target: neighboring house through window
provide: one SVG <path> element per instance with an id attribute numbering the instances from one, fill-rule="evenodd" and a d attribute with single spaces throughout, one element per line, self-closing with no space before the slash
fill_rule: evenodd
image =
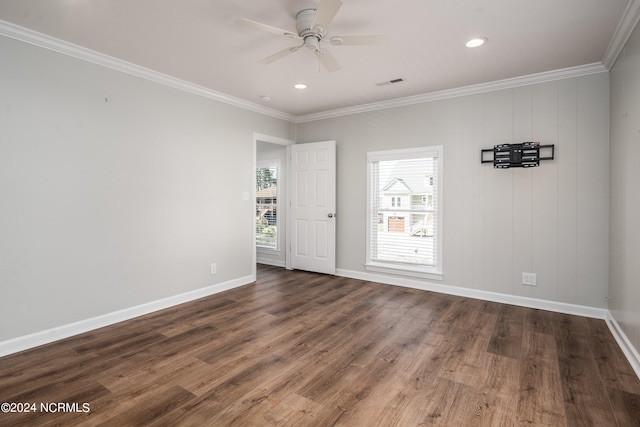
<path id="1" fill-rule="evenodd" d="M 367 248 L 366 269 L 375 271 L 438 279 L 442 278 L 441 192 L 442 184 L 442 146 L 406 149 L 372 152 L 368 153 Z"/>

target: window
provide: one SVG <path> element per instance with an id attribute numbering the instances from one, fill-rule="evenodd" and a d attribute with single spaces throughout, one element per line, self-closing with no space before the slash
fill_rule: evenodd
<path id="1" fill-rule="evenodd" d="M 442 228 L 441 224 L 442 196 L 442 146 L 413 149 L 392 150 L 368 153 L 367 246 L 366 266 L 368 270 L 436 279 L 442 279 Z M 406 203 L 400 203 L 404 195 Z"/>
<path id="2" fill-rule="evenodd" d="M 269 161 L 259 162 L 256 172 L 256 244 L 258 248 L 274 250 L 278 250 L 279 246 L 278 237 L 278 229 L 279 225 L 278 212 L 278 177 L 279 161 Z"/>

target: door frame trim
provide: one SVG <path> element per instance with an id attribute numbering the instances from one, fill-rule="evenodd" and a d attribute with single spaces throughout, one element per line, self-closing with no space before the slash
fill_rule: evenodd
<path id="1" fill-rule="evenodd" d="M 252 256 L 252 275 L 254 282 L 257 277 L 257 255 L 256 238 L 255 215 L 256 188 L 257 144 L 259 141 L 286 146 L 286 155 L 287 161 L 281 167 L 285 167 L 285 176 L 289 178 L 290 162 L 290 146 L 296 143 L 295 141 L 256 132 L 253 135 L 252 181 L 250 194 L 252 203 L 250 203 L 252 223 L 252 241 L 253 245 Z M 285 249 L 285 258 L 286 268 L 290 270 L 290 230 L 289 209 L 286 208 L 284 222 L 286 238 L 284 243 Z M 285 189 L 285 203 L 289 203 L 290 197 L 290 179 L 287 179 Z"/>

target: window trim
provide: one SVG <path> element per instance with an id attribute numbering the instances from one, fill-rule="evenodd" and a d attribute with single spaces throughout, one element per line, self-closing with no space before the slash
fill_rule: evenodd
<path id="1" fill-rule="evenodd" d="M 276 205 L 277 212 L 276 221 L 276 228 L 277 232 L 276 237 L 276 246 L 275 247 L 264 246 L 257 243 L 257 232 L 256 235 L 256 250 L 260 252 L 272 254 L 279 254 L 281 249 L 281 235 L 280 231 L 281 223 L 280 213 L 281 211 L 280 207 L 281 199 L 280 170 L 280 159 L 271 159 L 269 160 L 260 160 L 256 162 L 256 174 L 258 169 L 275 167 L 277 172 L 276 197 L 277 202 Z M 254 208 L 256 203 L 256 199 L 254 196 Z"/>
<path id="2" fill-rule="evenodd" d="M 443 256 L 443 233 L 443 182 L 443 145 L 429 146 L 415 148 L 378 151 L 367 153 L 367 185 L 366 208 L 366 256 L 365 269 L 369 271 L 406 276 L 438 280 L 443 280 L 442 260 Z M 437 157 L 437 172 L 438 176 L 436 192 L 437 196 L 436 213 L 437 222 L 436 227 L 436 259 L 435 266 L 421 266 L 406 264 L 372 261 L 371 257 L 372 203 L 371 196 L 373 192 L 373 163 L 378 161 L 403 160 L 424 157 Z"/>

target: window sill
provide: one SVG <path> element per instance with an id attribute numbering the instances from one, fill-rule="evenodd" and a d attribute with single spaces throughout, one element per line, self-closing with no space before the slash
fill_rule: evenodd
<path id="1" fill-rule="evenodd" d="M 443 280 L 443 273 L 433 268 L 424 268 L 408 266 L 400 266 L 378 263 L 365 263 L 365 269 L 369 271 L 413 277 L 436 280 Z"/>
<path id="2" fill-rule="evenodd" d="M 274 255 L 273 254 L 279 255 L 280 254 L 280 250 L 273 248 L 258 246 L 256 246 L 257 252 Z"/>

